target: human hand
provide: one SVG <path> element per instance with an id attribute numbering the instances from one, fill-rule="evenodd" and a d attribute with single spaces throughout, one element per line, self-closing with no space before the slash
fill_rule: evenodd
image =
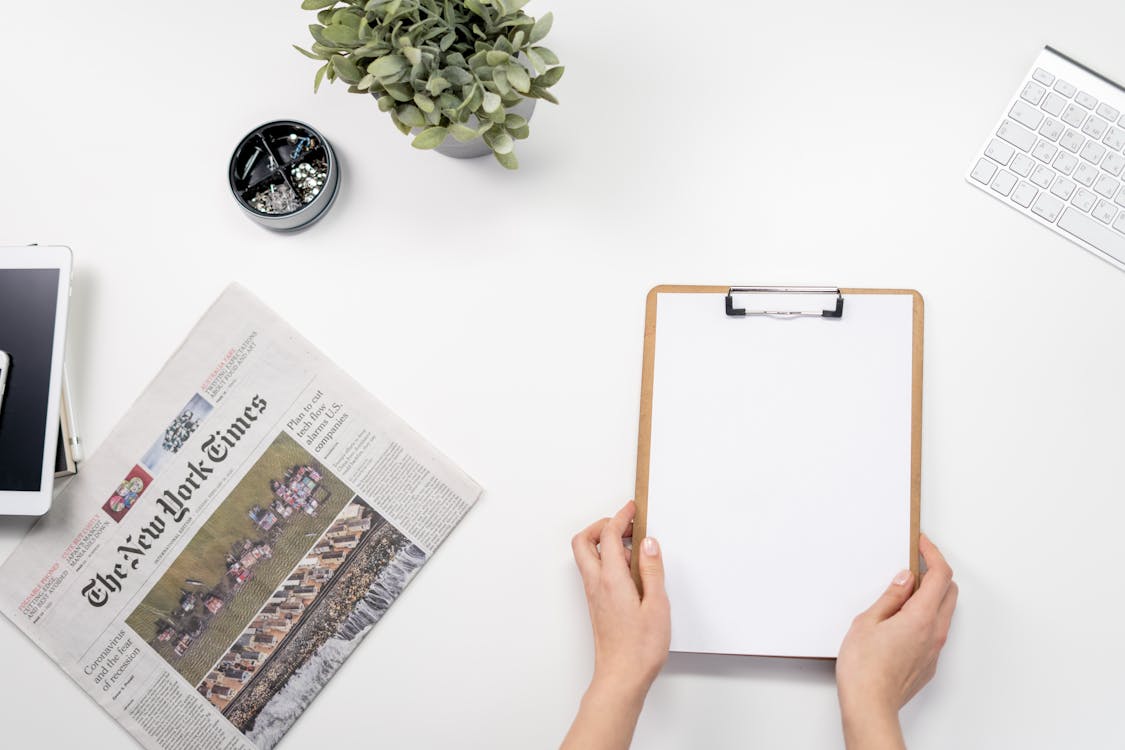
<path id="1" fill-rule="evenodd" d="M 952 570 L 937 548 L 925 535 L 920 535 L 919 548 L 927 568 L 917 592 L 913 592 L 913 575 L 909 570 L 900 572 L 880 598 L 867 610 L 856 617 L 842 644 L 836 664 L 837 682 L 846 742 L 849 749 L 879 747 L 904 747 L 897 712 L 934 676 L 940 652 L 946 641 L 958 594 L 957 584 L 952 580 Z"/>
<path id="2" fill-rule="evenodd" d="M 594 683 L 643 697 L 667 659 L 670 641 L 670 606 L 664 587 L 664 572 L 659 546 L 654 538 L 647 538 L 638 545 L 639 549 L 629 550 L 624 545 L 624 538 L 631 537 L 636 504 L 630 501 L 613 517 L 595 522 L 572 539 L 574 556 L 583 580 L 594 634 L 595 652 Z M 631 554 L 641 554 L 639 563 L 643 592 L 639 594 L 630 572 Z"/>

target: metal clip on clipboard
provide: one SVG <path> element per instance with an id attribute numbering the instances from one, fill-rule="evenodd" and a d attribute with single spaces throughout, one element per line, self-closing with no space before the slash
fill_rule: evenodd
<path id="1" fill-rule="evenodd" d="M 732 317 L 766 316 L 790 318 L 803 317 L 842 318 L 844 302 L 840 288 L 828 287 L 730 287 L 725 298 L 725 305 L 726 315 Z M 818 311 L 794 311 L 748 310 L 744 308 L 735 308 L 734 303 L 734 294 L 807 294 L 836 295 L 835 307 Z"/>

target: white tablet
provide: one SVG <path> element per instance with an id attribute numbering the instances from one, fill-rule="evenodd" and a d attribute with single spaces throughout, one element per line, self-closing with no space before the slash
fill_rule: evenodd
<path id="1" fill-rule="evenodd" d="M 60 395 L 71 271 L 71 252 L 65 247 L 27 246 L 23 247 L 0 247 L 0 350 L 7 354 L 7 378 L 0 409 L 0 515 L 41 515 L 47 511 L 51 502 L 59 424 Z"/>

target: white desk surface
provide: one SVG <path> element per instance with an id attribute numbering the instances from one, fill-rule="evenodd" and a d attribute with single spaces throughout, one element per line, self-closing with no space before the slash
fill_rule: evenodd
<path id="1" fill-rule="evenodd" d="M 69 243 L 76 253 L 69 364 L 86 441 L 96 447 L 212 299 L 233 279 L 245 283 L 487 487 L 487 494 L 291 732 L 284 748 L 350 743 L 427 748 L 541 748 L 560 741 L 591 671 L 591 636 L 568 541 L 575 530 L 621 504 L 632 492 L 645 292 L 657 282 L 817 283 L 918 288 L 927 299 L 922 525 L 944 548 L 961 584 L 961 600 L 938 676 L 903 714 L 911 747 L 1104 747 L 1122 741 L 1125 649 L 1118 549 L 1125 520 L 1125 275 L 967 186 L 962 174 L 1040 47 L 1046 42 L 1123 81 L 1125 5 L 1107 0 L 946 2 L 940 8 L 896 2 L 687 4 L 533 0 L 529 12 L 557 11 L 550 43 L 569 68 L 557 91 L 563 106 L 539 105 L 515 175 L 486 160 L 464 162 L 413 150 L 371 100 L 329 85 L 312 95 L 313 64 L 288 46 L 308 41 L 299 0 L 247 0 L 219 5 L 108 5 L 65 0 L 49 8 L 6 2 L 1 11 L 0 242 Z M 842 748 L 831 663 L 676 655 L 655 685 L 636 733 L 636 748 Z M 344 162 L 340 199 L 320 225 L 293 237 L 271 234 L 240 214 L 226 186 L 227 159 L 240 136 L 262 121 L 301 118 L 325 132 Z M 4 745 L 128 747 L 129 737 L 7 621 L 0 623 Z M 0 558 L 14 548 L 29 522 L 0 519 Z"/>

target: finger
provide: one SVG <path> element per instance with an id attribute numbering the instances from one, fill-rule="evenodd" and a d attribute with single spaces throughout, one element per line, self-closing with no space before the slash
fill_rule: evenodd
<path id="1" fill-rule="evenodd" d="M 600 557 L 598 553 L 597 546 L 604 528 L 610 519 L 604 518 L 597 521 L 578 533 L 572 540 L 572 548 L 575 560 L 583 579 L 588 580 L 596 572 L 600 565 Z"/>
<path id="2" fill-rule="evenodd" d="M 923 576 L 918 590 L 907 605 L 909 609 L 922 611 L 931 616 L 936 613 L 952 582 L 953 571 L 938 549 L 926 535 L 922 534 L 919 540 L 919 549 L 928 569 Z"/>
<path id="3" fill-rule="evenodd" d="M 913 573 L 909 570 L 903 570 L 898 573 L 884 592 L 863 614 L 879 622 L 883 621 L 891 617 L 899 611 L 910 597 L 913 590 Z"/>
<path id="4" fill-rule="evenodd" d="M 660 545 L 654 537 L 647 537 L 640 543 L 640 557 L 638 566 L 642 585 L 642 602 L 666 599 L 664 568 Z"/>
<path id="5" fill-rule="evenodd" d="M 947 639 L 952 617 L 955 609 L 959 591 L 957 583 L 952 581 L 946 595 L 939 606 L 937 617 L 937 626 L 938 646 L 939 650 L 943 647 Z"/>
<path id="6" fill-rule="evenodd" d="M 602 530 L 600 540 L 600 552 L 603 560 L 609 564 L 625 568 L 625 560 L 623 540 L 623 536 L 633 518 L 635 511 L 635 504 L 631 501 L 623 506 L 614 517 L 610 519 Z"/>

